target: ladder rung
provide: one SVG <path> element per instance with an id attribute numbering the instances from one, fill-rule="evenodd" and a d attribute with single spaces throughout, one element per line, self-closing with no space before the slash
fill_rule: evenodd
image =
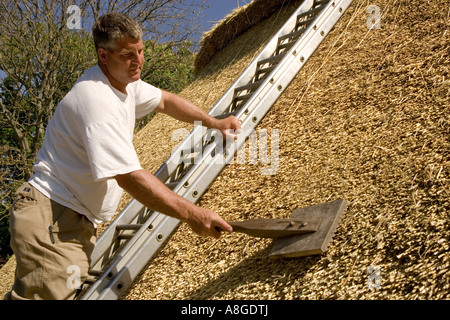
<path id="1" fill-rule="evenodd" d="M 181 150 L 181 155 L 182 157 L 188 155 L 190 155 L 194 153 L 198 153 L 204 150 L 205 147 L 215 139 L 214 135 L 210 136 L 212 137 L 206 137 L 205 140 L 206 143 L 202 143 L 201 145 L 197 145 L 187 149 Z"/>
<path id="2" fill-rule="evenodd" d="M 294 45 L 295 43 L 295 41 L 290 41 L 292 42 L 289 42 L 282 44 L 277 47 L 277 51 L 284 49 L 288 49 Z"/>
<path id="3" fill-rule="evenodd" d="M 125 224 L 121 225 L 117 225 L 116 228 L 117 231 L 128 230 L 134 230 L 136 231 L 140 229 L 142 225 L 138 224 Z"/>
<path id="4" fill-rule="evenodd" d="M 89 269 L 88 274 L 95 277 L 100 277 L 103 273 L 103 271 L 95 270 L 90 270 Z"/>
<path id="5" fill-rule="evenodd" d="M 283 53 L 276 55 L 273 56 L 265 59 L 260 60 L 257 64 L 258 66 L 263 65 L 269 63 L 277 63 L 281 61 L 282 59 L 286 54 L 286 52 L 283 52 Z"/>
<path id="6" fill-rule="evenodd" d="M 235 93 L 236 93 L 247 90 L 253 90 L 259 87 L 263 82 L 264 81 L 256 81 L 249 84 L 241 86 L 235 89 Z"/>
<path id="7" fill-rule="evenodd" d="M 122 234 L 118 236 L 119 241 L 120 240 L 125 240 L 130 239 L 135 235 L 133 234 Z"/>
<path id="8" fill-rule="evenodd" d="M 310 25 L 315 19 L 316 18 L 315 16 L 311 18 L 303 21 L 298 22 L 296 25 L 296 29 L 300 28 L 298 27 L 306 26 L 306 27 Z M 296 32 L 301 32 L 300 34 L 304 32 L 304 28 L 301 29 Z"/>
<path id="9" fill-rule="evenodd" d="M 236 96 L 233 101 L 236 102 L 247 100 L 254 94 L 252 93 L 248 93 L 250 94 L 239 95 L 241 96 Z"/>
<path id="10" fill-rule="evenodd" d="M 217 119 L 222 119 L 226 118 L 230 116 L 235 116 L 238 112 L 238 110 L 235 111 L 223 114 L 216 116 L 214 117 Z"/>
<path id="11" fill-rule="evenodd" d="M 316 13 L 322 10 L 324 6 L 322 6 L 324 5 L 317 7 L 308 11 L 302 13 L 297 16 L 297 21 L 302 18 L 308 16 L 308 15 Z"/>
<path id="12" fill-rule="evenodd" d="M 197 154 L 192 153 L 184 155 L 184 158 L 181 160 L 184 164 L 189 165 L 194 163 L 196 159 L 199 155 L 198 152 L 196 152 Z M 172 186 L 174 187 L 179 183 L 173 182 L 171 183 L 168 184 L 170 184 L 169 189 L 172 185 L 172 183 L 177 183 L 176 184 Z M 178 176 L 178 179 L 174 179 L 177 181 L 181 180 L 182 177 Z"/>
<path id="13" fill-rule="evenodd" d="M 271 66 L 267 68 L 263 68 L 259 70 L 256 72 L 256 76 L 258 76 L 262 74 L 266 74 L 269 73 L 275 69 L 276 65 L 272 65 L 274 66 Z"/>
<path id="14" fill-rule="evenodd" d="M 299 30 L 298 30 L 282 36 L 279 38 L 279 42 L 281 42 L 287 39 L 298 39 L 305 30 L 303 28 Z M 284 52 L 283 52 L 284 54 L 286 53 Z"/>
<path id="15" fill-rule="evenodd" d="M 85 279 L 84 282 L 86 284 L 90 285 L 94 284 L 97 280 L 97 279 L 89 277 Z"/>
<path id="16" fill-rule="evenodd" d="M 330 0 L 316 0 L 313 4 L 313 6 L 321 5 L 323 4 L 327 4 Z"/>
<path id="17" fill-rule="evenodd" d="M 193 162 L 194 161 L 187 162 L 185 158 L 177 167 L 175 171 L 172 176 L 171 176 L 173 180 L 180 181 L 189 170 Z M 195 157 L 191 156 L 191 160 Z"/>
<path id="18" fill-rule="evenodd" d="M 174 182 L 170 182 L 165 184 L 169 189 L 173 189 L 180 183 L 176 181 Z"/>

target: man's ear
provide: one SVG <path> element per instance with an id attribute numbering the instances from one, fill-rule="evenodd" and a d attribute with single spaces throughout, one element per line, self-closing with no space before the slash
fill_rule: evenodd
<path id="1" fill-rule="evenodd" d="M 99 62 L 103 63 L 101 64 L 106 64 L 108 59 L 107 60 L 108 56 L 107 58 L 107 53 L 106 49 L 102 48 L 99 48 L 97 51 L 98 58 Z"/>

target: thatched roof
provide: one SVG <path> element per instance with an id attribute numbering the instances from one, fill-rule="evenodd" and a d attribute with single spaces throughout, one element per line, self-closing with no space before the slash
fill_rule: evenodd
<path id="1" fill-rule="evenodd" d="M 184 223 L 157 256 L 142 273 L 124 298 L 131 299 L 450 299 L 450 115 L 450 58 L 449 45 L 450 41 L 448 4 L 446 0 L 424 2 L 419 0 L 401 1 L 380 0 L 376 3 L 382 11 L 381 29 L 368 30 L 366 23 L 369 16 L 365 9 L 373 2 L 365 0 L 354 0 L 351 6 L 260 124 L 258 129 L 279 130 L 279 169 L 276 175 L 264 176 L 259 173 L 264 164 L 231 164 L 227 166 L 198 204 L 220 213 L 226 221 L 256 218 L 287 218 L 294 209 L 341 198 L 347 199 L 350 203 L 326 255 L 274 260 L 267 258 L 271 241 L 238 234 L 226 234 L 219 240 L 198 237 Z M 231 41 L 214 55 L 210 63 L 203 68 L 195 82 L 181 94 L 206 110 L 210 109 L 263 46 L 266 39 L 278 30 L 296 6 L 288 6 L 281 9 Z M 178 143 L 170 139 L 175 129 L 192 127 L 158 114 L 147 126 L 136 135 L 135 144 L 144 167 L 153 173 L 169 155 Z M 379 268 L 381 280 L 379 289 L 369 289 L 367 271 L 371 266 Z M 121 207 L 131 200 L 125 195 Z"/>
<path id="2" fill-rule="evenodd" d="M 129 292 L 125 299 L 441 299 L 450 297 L 450 255 L 449 250 L 450 174 L 449 19 L 445 0 L 430 2 L 381 0 L 377 2 L 382 12 L 381 29 L 369 30 L 366 26 L 368 1 L 354 0 L 347 12 L 263 120 L 258 128 L 269 130 L 278 129 L 280 133 L 280 158 L 278 174 L 271 176 L 261 176 L 260 171 L 264 164 L 232 164 L 226 167 L 199 204 L 216 211 L 228 220 L 256 218 L 286 218 L 294 209 L 341 198 L 347 199 L 350 203 L 328 252 L 324 255 L 293 259 L 272 260 L 267 257 L 271 241 L 235 234 L 225 235 L 218 241 L 197 236 L 183 224 Z M 289 7 L 275 13 L 239 36 L 218 52 L 193 83 L 182 94 L 208 111 L 258 52 L 266 39 L 280 27 L 294 7 Z M 152 170 L 157 168 L 175 146 L 170 140 L 171 131 L 184 125 L 165 117 L 156 117 L 137 137 L 136 144 L 144 163 Z M 381 285 L 377 291 L 368 287 L 368 270 L 371 265 L 380 269 Z M 167 143 L 166 151 L 160 148 Z"/>

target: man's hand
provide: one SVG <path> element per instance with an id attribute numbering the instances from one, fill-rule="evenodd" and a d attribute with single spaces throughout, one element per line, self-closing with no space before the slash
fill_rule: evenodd
<path id="1" fill-rule="evenodd" d="M 215 127 L 216 129 L 220 130 L 223 136 L 226 137 L 230 137 L 234 139 L 238 139 L 237 135 L 241 132 L 241 126 L 240 122 L 236 117 L 232 116 L 231 116 L 223 119 L 217 120 Z"/>
<path id="2" fill-rule="evenodd" d="M 220 238 L 220 231 L 225 231 L 232 232 L 233 230 L 231 226 L 222 219 L 219 215 L 212 211 L 199 207 L 195 211 L 186 221 L 192 230 L 201 236 L 211 236 L 215 238 Z"/>
<path id="3" fill-rule="evenodd" d="M 237 139 L 237 135 L 241 129 L 240 121 L 236 117 L 232 116 L 222 119 L 217 119 L 211 116 L 204 111 L 187 100 L 179 96 L 163 90 L 162 95 L 161 102 L 155 110 L 155 112 L 163 113 L 172 117 L 177 120 L 189 123 L 195 123 L 195 121 L 201 121 L 203 126 L 220 130 L 220 131 L 224 137 L 232 137 L 233 139 Z"/>

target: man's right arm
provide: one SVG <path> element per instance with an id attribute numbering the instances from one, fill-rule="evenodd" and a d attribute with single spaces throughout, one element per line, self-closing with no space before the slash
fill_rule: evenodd
<path id="1" fill-rule="evenodd" d="M 135 199 L 147 207 L 187 223 L 193 231 L 202 236 L 211 236 L 216 238 L 220 238 L 220 233 L 217 229 L 232 232 L 232 227 L 227 223 L 216 213 L 198 206 L 181 197 L 168 188 L 158 179 L 152 174 L 145 170 L 138 170 L 127 174 L 121 175 L 117 175 L 115 178 L 121 188 L 128 192 Z"/>

